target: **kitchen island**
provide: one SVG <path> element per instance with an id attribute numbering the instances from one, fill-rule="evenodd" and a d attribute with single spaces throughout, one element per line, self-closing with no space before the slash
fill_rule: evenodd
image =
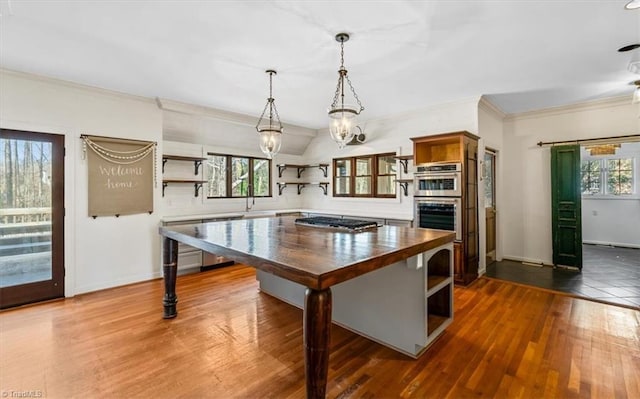
<path id="1" fill-rule="evenodd" d="M 163 301 L 165 318 L 177 317 L 177 304 L 176 285 L 178 241 L 208 252 L 215 253 L 253 267 L 260 271 L 305 287 L 303 324 L 306 386 L 308 398 L 321 398 L 325 396 L 332 314 L 332 287 L 375 271 L 404 261 L 407 267 L 424 268 L 425 258 L 423 254 L 442 246 L 446 246 L 453 242 L 454 233 L 444 231 L 384 226 L 357 232 L 303 226 L 295 224 L 295 216 L 270 218 L 246 219 L 159 228 L 163 239 L 163 269 L 165 285 L 165 293 Z M 447 276 L 432 276 L 423 273 L 425 285 L 442 288 Z M 447 300 L 451 303 L 452 295 L 438 297 L 436 307 L 441 310 Z M 451 255 L 449 249 L 445 249 L 433 258 L 450 259 Z M 423 303 L 429 294 L 425 292 L 421 296 Z M 427 317 L 431 317 L 425 307 L 423 314 Z M 434 286 L 428 282 L 434 277 Z M 439 313 L 433 317 L 444 318 Z M 448 311 L 452 318 L 452 306 Z M 442 273 L 445 267 L 438 267 Z"/>

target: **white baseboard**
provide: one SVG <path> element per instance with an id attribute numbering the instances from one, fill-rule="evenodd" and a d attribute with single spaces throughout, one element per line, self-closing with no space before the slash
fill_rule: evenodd
<path id="1" fill-rule="evenodd" d="M 553 262 L 546 262 L 542 260 L 538 259 L 508 255 L 504 255 L 502 259 L 502 260 L 506 260 L 520 262 L 533 265 L 536 266 L 553 266 Z"/>
<path id="2" fill-rule="evenodd" d="M 149 273 L 139 274 L 116 280 L 96 284 L 92 284 L 81 286 L 77 286 L 74 291 L 76 295 L 82 294 L 105 289 L 118 287 L 121 286 L 140 282 L 147 281 L 163 277 L 162 271 L 155 271 L 157 272 Z"/>
<path id="3" fill-rule="evenodd" d="M 600 245 L 618 247 L 629 248 L 640 249 L 640 245 L 638 244 L 624 243 L 616 243 L 597 241 L 587 240 L 583 240 L 583 244 Z"/>

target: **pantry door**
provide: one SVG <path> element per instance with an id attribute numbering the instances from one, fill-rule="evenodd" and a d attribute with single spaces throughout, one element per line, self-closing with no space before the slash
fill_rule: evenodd
<path id="1" fill-rule="evenodd" d="M 581 213 L 580 166 L 580 148 L 577 144 L 567 146 L 555 146 L 551 148 L 551 178 L 552 200 L 553 261 L 555 266 L 571 266 L 582 270 L 582 236 Z"/>
<path id="2" fill-rule="evenodd" d="M 496 261 L 496 178 L 496 152 L 487 148 L 485 150 L 483 166 L 483 175 L 485 199 L 485 209 L 486 221 L 485 225 L 486 233 L 486 266 Z"/>

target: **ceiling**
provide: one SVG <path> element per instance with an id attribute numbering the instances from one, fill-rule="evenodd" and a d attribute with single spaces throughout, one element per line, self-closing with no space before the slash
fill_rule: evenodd
<path id="1" fill-rule="evenodd" d="M 640 42 L 640 10 L 624 10 L 627 0 L 577 1 L 328 1 L 150 1 L 72 1 L 0 0 L 0 67 L 38 74 L 141 96 L 162 98 L 259 117 L 268 96 L 268 76 L 264 71 L 270 67 L 279 71 L 273 82 L 276 102 L 282 121 L 314 129 L 327 126 L 326 110 L 333 98 L 339 64 L 339 45 L 333 37 L 343 30 L 352 36 L 345 46 L 345 64 L 351 80 L 365 108 L 362 119 L 382 118 L 436 104 L 483 95 L 507 114 L 516 113 L 623 95 L 631 95 L 634 87 L 628 83 L 640 78 L 626 69 L 632 57 L 640 56 L 640 49 L 624 53 L 616 52 L 619 47 Z"/>

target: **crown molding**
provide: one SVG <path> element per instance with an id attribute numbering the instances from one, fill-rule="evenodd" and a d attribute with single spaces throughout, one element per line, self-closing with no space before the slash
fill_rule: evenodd
<path id="1" fill-rule="evenodd" d="M 476 106 L 479 100 L 479 97 L 467 97 L 447 102 L 430 104 L 419 108 L 370 119 L 364 119 L 359 122 L 359 125 L 364 126 L 370 123 L 379 124 L 377 123 L 394 122 L 399 119 L 408 119 L 420 116 L 425 113 L 437 111 L 447 110 L 452 107 L 462 105 Z M 329 132 L 329 127 L 318 129 L 318 132 Z"/>
<path id="2" fill-rule="evenodd" d="M 52 77 L 8 69 L 4 68 L 0 68 L 0 74 L 2 74 L 28 80 L 51 84 L 68 88 L 90 92 L 93 94 L 98 94 L 105 95 L 122 99 L 133 100 L 153 104 L 155 101 L 151 98 L 107 89 L 83 84 Z"/>
<path id="3" fill-rule="evenodd" d="M 554 116 L 570 113 L 583 112 L 599 109 L 623 106 L 631 106 L 632 96 L 617 96 L 591 101 L 544 109 L 513 114 L 509 114 L 503 119 L 506 121 L 511 121 L 531 119 Z"/>
<path id="4" fill-rule="evenodd" d="M 245 126 L 255 127 L 257 117 L 244 114 L 197 105 L 166 99 L 156 97 L 155 101 L 159 109 L 166 111 L 176 112 L 200 117 L 204 117 L 235 124 Z M 293 134 L 298 136 L 315 137 L 317 134 L 317 130 L 291 124 L 283 123 L 286 133 Z"/>
<path id="5" fill-rule="evenodd" d="M 486 96 L 482 95 L 479 100 L 478 104 L 478 108 L 488 112 L 501 119 L 507 118 L 507 114 L 489 100 Z"/>

